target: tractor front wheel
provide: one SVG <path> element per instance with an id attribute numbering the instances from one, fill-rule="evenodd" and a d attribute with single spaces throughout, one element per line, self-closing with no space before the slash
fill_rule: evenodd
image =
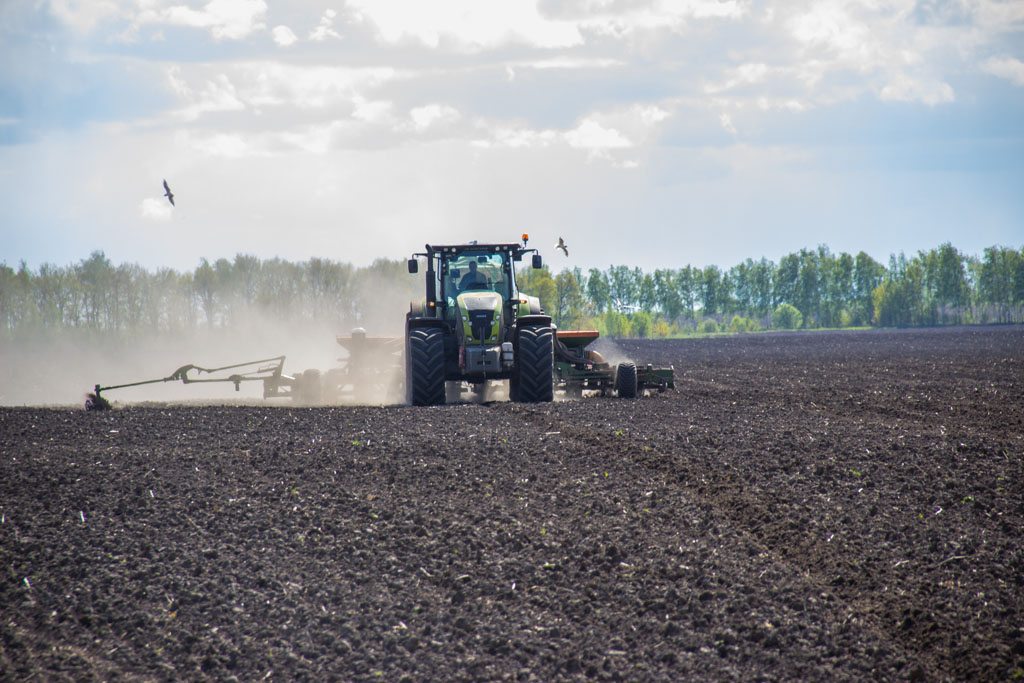
<path id="1" fill-rule="evenodd" d="M 441 405 L 445 403 L 446 395 L 445 378 L 444 335 L 440 329 L 427 327 L 409 330 L 407 341 L 407 390 L 409 403 L 418 406 Z"/>
<path id="2" fill-rule="evenodd" d="M 553 332 L 550 326 L 525 326 L 519 330 L 518 340 L 517 377 L 513 378 L 510 387 L 512 400 L 522 402 L 549 402 L 553 400 Z"/>

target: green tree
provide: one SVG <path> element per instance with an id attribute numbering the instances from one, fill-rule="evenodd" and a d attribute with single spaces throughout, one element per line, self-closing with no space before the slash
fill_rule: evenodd
<path id="1" fill-rule="evenodd" d="M 924 314 L 924 266 L 920 259 L 907 260 L 902 252 L 897 256 L 891 256 L 887 278 L 873 291 L 874 319 L 876 324 L 884 326 L 906 326 L 920 324 Z"/>
<path id="2" fill-rule="evenodd" d="M 256 306 L 259 297 L 262 265 L 260 260 L 256 256 L 241 254 L 236 254 L 232 269 L 234 284 L 234 288 L 239 304 L 248 309 Z"/>
<path id="3" fill-rule="evenodd" d="M 517 272 L 517 282 L 522 292 L 529 295 L 538 297 L 542 308 L 550 314 L 557 309 L 557 290 L 553 279 L 546 265 L 539 269 L 523 268 Z"/>
<path id="4" fill-rule="evenodd" d="M 732 285 L 732 290 L 734 295 L 736 312 L 748 312 L 754 309 L 754 293 L 752 279 L 752 258 L 730 268 L 727 274 L 727 278 Z"/>
<path id="5" fill-rule="evenodd" d="M 853 281 L 854 285 L 853 318 L 854 324 L 858 325 L 871 323 L 874 315 L 874 305 L 873 292 L 880 285 L 885 274 L 885 268 L 862 250 L 855 258 Z"/>
<path id="6" fill-rule="evenodd" d="M 650 336 L 652 328 L 652 320 L 650 314 L 646 311 L 642 310 L 633 314 L 630 318 L 629 323 L 630 335 L 637 338 L 646 338 Z"/>
<path id="7" fill-rule="evenodd" d="M 695 305 L 698 298 L 699 278 L 699 270 L 689 265 L 677 271 L 675 278 L 675 283 L 683 309 L 690 320 L 695 319 Z"/>
<path id="8" fill-rule="evenodd" d="M 774 304 L 785 303 L 795 304 L 799 301 L 798 290 L 798 280 L 800 272 L 800 254 L 791 253 L 782 257 L 775 271 L 773 281 L 773 298 Z"/>
<path id="9" fill-rule="evenodd" d="M 682 314 L 684 306 L 678 285 L 676 273 L 670 269 L 656 269 L 653 275 L 657 303 L 658 307 L 670 321 L 675 321 Z"/>
<path id="10" fill-rule="evenodd" d="M 636 277 L 636 271 L 624 266 L 611 266 L 607 272 L 611 298 L 615 301 L 617 306 L 636 306 L 639 292 L 639 284 Z"/>
<path id="11" fill-rule="evenodd" d="M 113 268 L 111 262 L 107 259 L 102 251 L 97 250 L 92 252 L 89 258 L 82 260 L 76 270 L 76 274 L 82 285 L 84 301 L 85 325 L 94 329 L 103 329 L 108 324 L 109 318 L 108 302 L 110 298 Z"/>
<path id="12" fill-rule="evenodd" d="M 613 309 L 610 309 L 602 315 L 603 327 L 602 333 L 611 338 L 622 338 L 628 336 L 630 329 L 630 324 L 627 316 Z"/>
<path id="13" fill-rule="evenodd" d="M 961 319 L 961 309 L 965 302 L 968 288 L 966 277 L 966 259 L 948 242 L 939 247 L 939 266 L 937 294 L 939 301 L 943 306 L 950 305 L 954 307 L 957 324 Z"/>
<path id="14" fill-rule="evenodd" d="M 1024 247 L 1019 254 L 1016 267 L 1014 272 L 1013 291 L 1013 300 L 1018 309 L 1018 316 L 1020 316 L 1020 310 L 1024 305 Z"/>
<path id="15" fill-rule="evenodd" d="M 611 294 L 607 275 L 596 268 L 591 268 L 588 273 L 586 288 L 588 300 L 596 313 L 601 314 L 607 309 Z"/>
<path id="16" fill-rule="evenodd" d="M 842 311 L 850 307 L 853 300 L 853 284 L 854 262 L 853 258 L 850 254 L 843 252 L 827 261 L 827 267 L 824 276 L 824 294 L 823 313 L 825 325 L 831 327 L 842 326 Z"/>
<path id="17" fill-rule="evenodd" d="M 634 271 L 634 276 L 638 284 L 637 302 L 641 310 L 649 313 L 653 311 L 657 304 L 657 290 L 653 276 L 649 274 L 643 274 L 638 267 Z"/>
<path id="18" fill-rule="evenodd" d="M 144 293 L 149 274 L 144 268 L 137 264 L 122 263 L 115 271 L 115 279 L 119 284 L 118 298 L 120 303 L 123 328 L 127 331 L 133 331 L 141 329 L 144 317 Z"/>
<path id="19" fill-rule="evenodd" d="M 580 272 L 577 268 L 572 270 L 564 269 L 554 278 L 555 292 L 555 302 L 553 310 L 554 323 L 561 329 L 571 329 L 576 327 L 583 314 L 585 298 L 580 282 Z"/>
<path id="20" fill-rule="evenodd" d="M 763 315 L 769 312 L 772 308 L 772 280 L 775 270 L 774 263 L 763 257 L 758 262 L 751 261 L 748 266 L 748 278 L 750 282 L 750 294 L 752 303 L 756 312 Z"/>
<path id="21" fill-rule="evenodd" d="M 217 277 L 215 269 L 211 266 L 206 258 L 201 258 L 199 264 L 193 274 L 195 289 L 206 317 L 208 328 L 214 328 L 217 310 Z"/>
<path id="22" fill-rule="evenodd" d="M 997 320 L 1001 322 L 1010 322 L 1010 313 L 1014 292 L 1014 279 L 1021 256 L 1016 250 L 998 246 L 993 246 L 985 249 L 982 257 L 979 284 L 981 300 L 995 310 Z"/>
<path id="23" fill-rule="evenodd" d="M 772 326 L 779 329 L 795 329 L 803 325 L 803 316 L 797 308 L 788 302 L 783 302 L 777 306 L 772 315 Z"/>
<path id="24" fill-rule="evenodd" d="M 803 249 L 799 252 L 799 270 L 797 284 L 797 300 L 795 304 L 804 316 L 803 323 L 806 328 L 810 318 L 816 326 L 821 323 L 821 285 L 822 253 Z"/>
<path id="25" fill-rule="evenodd" d="M 704 316 L 717 314 L 720 310 L 722 283 L 722 274 L 718 266 L 712 265 L 706 267 L 701 271 L 700 286 L 699 292 Z"/>

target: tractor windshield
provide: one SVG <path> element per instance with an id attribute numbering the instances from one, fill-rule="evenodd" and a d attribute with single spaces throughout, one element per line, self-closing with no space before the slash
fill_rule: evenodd
<path id="1" fill-rule="evenodd" d="M 504 251 L 467 250 L 457 253 L 445 254 L 442 260 L 442 286 L 445 298 L 452 304 L 459 294 L 469 291 L 486 291 L 497 292 L 505 301 L 510 297 L 511 287 L 511 269 L 509 252 Z"/>

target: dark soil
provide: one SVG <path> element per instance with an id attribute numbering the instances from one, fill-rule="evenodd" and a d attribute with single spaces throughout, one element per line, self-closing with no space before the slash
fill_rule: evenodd
<path id="1" fill-rule="evenodd" d="M 93 414 L 77 409 L 0 408 L 0 679 L 40 679 L 637 680 L 729 679 L 760 680 L 1007 680 L 1024 673 L 1024 328 L 987 328 L 771 335 L 619 344 L 636 361 L 675 365 L 677 390 L 635 400 L 594 398 L 543 405 L 496 403 L 429 408 L 148 405 Z"/>

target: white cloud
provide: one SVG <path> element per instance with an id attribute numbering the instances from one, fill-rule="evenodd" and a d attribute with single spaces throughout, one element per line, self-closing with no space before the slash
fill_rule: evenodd
<path id="1" fill-rule="evenodd" d="M 606 127 L 592 119 L 585 119 L 576 128 L 565 133 L 564 137 L 568 144 L 575 148 L 585 150 L 593 157 L 608 158 L 610 150 L 621 149 L 633 147 L 633 143 L 618 130 Z"/>
<path id="2" fill-rule="evenodd" d="M 684 33 L 692 20 L 739 20 L 748 13 L 746 3 L 735 0 L 675 0 L 627 5 L 611 0 L 582 0 L 568 3 L 568 11 L 578 18 L 580 29 L 588 33 L 624 40 L 640 35 L 660 31 Z"/>
<path id="3" fill-rule="evenodd" d="M 765 63 L 745 63 L 729 70 L 730 74 L 722 83 L 710 83 L 705 86 L 704 91 L 713 94 L 734 89 L 741 86 L 760 83 L 764 81 L 769 69 Z"/>
<path id="4" fill-rule="evenodd" d="M 354 18 L 374 25 L 381 40 L 390 43 L 412 40 L 435 48 L 444 43 L 460 50 L 477 50 L 512 43 L 519 43 L 548 48 L 563 48 L 581 44 L 582 38 L 575 22 L 546 19 L 538 10 L 535 3 L 500 0 L 439 0 L 435 2 L 405 2 L 401 0 L 350 0 L 348 5 L 354 12 Z"/>
<path id="5" fill-rule="evenodd" d="M 982 71 L 1001 78 L 1008 80 L 1018 86 L 1024 86 L 1024 62 L 1015 58 L 1009 57 L 1003 57 L 1001 58 L 990 58 L 981 64 Z"/>
<path id="6" fill-rule="evenodd" d="M 770 69 L 768 76 L 790 77 L 807 89 L 807 96 L 799 101 L 800 107 L 807 107 L 809 102 L 819 106 L 857 98 L 871 92 L 884 101 L 904 101 L 935 105 L 955 101 L 955 92 L 943 76 L 954 56 L 966 60 L 978 44 L 994 39 L 995 31 L 971 24 L 971 13 L 985 3 L 960 7 L 951 18 L 946 12 L 937 17 L 907 0 L 826 0 L 794 9 L 786 8 L 790 15 L 781 21 L 795 41 L 796 59 L 789 58 L 783 50 L 778 53 L 779 58 L 788 60 L 777 69 Z M 773 92 L 781 94 L 779 84 L 766 81 L 769 99 Z"/>
<path id="7" fill-rule="evenodd" d="M 337 138 L 343 131 L 343 124 L 339 121 L 333 121 L 328 123 L 309 126 L 299 131 L 290 131 L 280 134 L 280 142 L 288 149 L 298 149 L 316 155 L 323 155 L 331 150 Z"/>
<path id="8" fill-rule="evenodd" d="M 969 5 L 973 11 L 975 20 L 983 27 L 999 30 L 1012 29 L 1015 24 L 1017 29 L 1021 28 L 1020 24 L 1024 23 L 1024 3 L 1001 0 L 976 0 Z"/>
<path id="9" fill-rule="evenodd" d="M 433 126 L 440 124 L 448 124 L 456 122 L 460 119 L 460 115 L 458 111 L 452 107 L 438 104 L 431 104 L 422 107 L 418 107 L 411 110 L 410 114 L 415 130 L 421 132 Z"/>
<path id="10" fill-rule="evenodd" d="M 208 112 L 240 111 L 248 108 L 264 114 L 272 110 L 274 125 L 287 125 L 288 118 L 308 120 L 311 112 L 322 109 L 331 119 L 378 99 L 369 95 L 381 86 L 398 78 L 409 77 L 389 67 L 365 67 L 296 65 L 281 61 L 230 62 L 205 64 L 185 63 L 166 68 L 172 93 L 179 99 L 177 117 L 193 121 Z"/>
<path id="11" fill-rule="evenodd" d="M 353 119 L 370 123 L 384 123 L 394 120 L 393 105 L 390 101 L 377 100 L 371 101 L 366 100 L 361 97 L 356 97 L 354 101 L 355 107 L 352 113 Z"/>
<path id="12" fill-rule="evenodd" d="M 723 129 L 730 133 L 734 135 L 738 134 L 738 132 L 730 117 L 728 113 L 721 113 L 719 116 L 719 122 Z"/>
<path id="13" fill-rule="evenodd" d="M 558 69 L 564 70 L 585 69 L 605 69 L 626 64 L 625 60 L 609 58 L 594 58 L 562 56 L 528 61 L 516 62 L 511 66 L 526 68 L 531 68 L 539 70 Z"/>
<path id="14" fill-rule="evenodd" d="M 203 131 L 197 132 L 184 132 L 176 136 L 180 146 L 192 149 L 206 156 L 230 159 L 240 159 L 258 156 L 267 156 L 266 141 L 258 138 L 237 133 L 227 133 Z"/>
<path id="15" fill-rule="evenodd" d="M 306 66 L 291 65 L 283 62 L 252 62 L 236 65 L 236 76 L 242 98 L 255 104 L 266 105 L 284 105 L 308 109 L 350 106 L 367 92 L 398 77 L 396 70 L 386 67 Z"/>
<path id="16" fill-rule="evenodd" d="M 272 38 L 277 45 L 284 47 L 292 46 L 297 41 L 297 37 L 293 31 L 288 27 L 280 24 L 272 29 Z"/>
<path id="17" fill-rule="evenodd" d="M 123 11 L 118 2 L 111 0 L 49 0 L 49 11 L 66 25 L 81 33 L 90 32 L 99 22 L 112 18 L 122 16 Z"/>
<path id="18" fill-rule="evenodd" d="M 173 208 L 166 199 L 159 199 L 150 197 L 142 200 L 139 205 L 139 216 L 144 219 L 162 222 L 170 221 Z"/>
<path id="19" fill-rule="evenodd" d="M 212 79 L 205 82 L 201 90 L 193 90 L 181 77 L 181 67 L 174 66 L 167 69 L 167 76 L 171 84 L 172 89 L 185 104 L 177 110 L 177 116 L 186 121 L 194 121 L 204 114 L 211 112 L 237 111 L 245 108 L 245 104 L 239 99 L 234 85 L 226 74 L 218 74 Z"/>
<path id="20" fill-rule="evenodd" d="M 547 148 L 558 142 L 558 136 L 555 131 L 548 130 L 540 131 L 527 128 L 500 127 L 491 131 L 491 137 L 477 139 L 472 142 L 475 147 L 482 148 L 504 147 L 521 149 L 526 148 Z"/>
<path id="21" fill-rule="evenodd" d="M 651 105 L 640 105 L 635 109 L 642 123 L 649 126 L 660 122 L 670 117 L 670 112 L 660 107 Z"/>
<path id="22" fill-rule="evenodd" d="M 812 3 L 808 11 L 794 15 L 788 23 L 791 33 L 798 41 L 807 45 L 824 47 L 844 56 L 865 56 L 872 48 L 868 27 L 848 10 L 847 3 L 839 0 Z"/>
<path id="23" fill-rule="evenodd" d="M 952 102 L 956 99 L 951 86 L 944 82 L 914 77 L 897 72 L 881 90 L 879 94 L 880 98 L 888 101 L 921 102 L 928 105 L 935 105 Z"/>
<path id="24" fill-rule="evenodd" d="M 211 0 L 198 11 L 182 4 L 159 9 L 147 7 L 142 10 L 136 19 L 136 25 L 151 24 L 159 24 L 190 27 L 207 29 L 216 40 L 238 40 L 246 37 L 256 31 L 266 29 L 264 21 L 268 5 L 262 0 Z"/>
<path id="25" fill-rule="evenodd" d="M 787 111 L 795 113 L 806 111 L 809 107 L 799 100 L 791 98 L 775 98 L 759 97 L 755 102 L 756 108 L 762 111 Z"/>
<path id="26" fill-rule="evenodd" d="M 325 41 L 329 38 L 341 38 L 340 34 L 334 29 L 334 23 L 337 12 L 332 9 L 327 9 L 321 18 L 317 27 L 310 32 L 309 39 L 315 42 Z"/>

